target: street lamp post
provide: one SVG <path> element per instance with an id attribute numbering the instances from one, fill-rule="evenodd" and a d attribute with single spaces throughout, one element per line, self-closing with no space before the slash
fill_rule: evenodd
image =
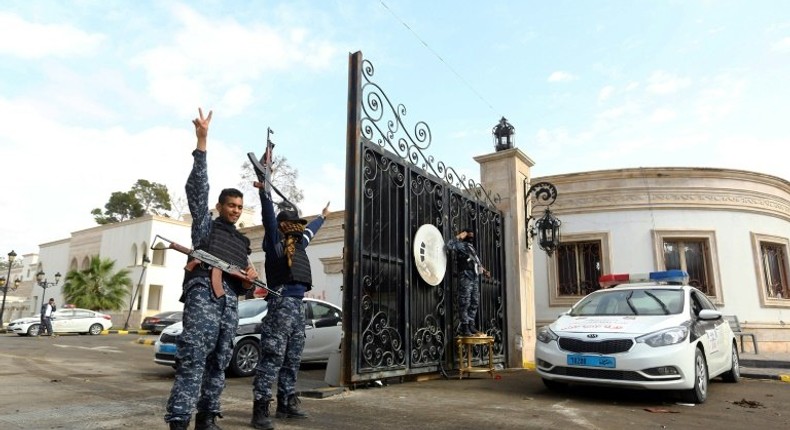
<path id="1" fill-rule="evenodd" d="M 12 265 L 17 255 L 13 250 L 8 253 L 8 269 L 7 276 L 3 280 L 2 285 L 3 289 L 3 293 L 2 306 L 0 306 L 0 327 L 4 327 L 4 322 L 3 317 L 8 287 L 6 287 L 6 283 L 10 281 L 10 277 Z"/>
<path id="2" fill-rule="evenodd" d="M 130 300 L 130 306 L 129 310 L 124 326 L 124 330 L 128 329 L 129 320 L 136 300 L 137 295 L 142 283 L 142 280 L 146 271 L 148 263 L 151 262 L 147 255 L 143 253 L 142 262 L 143 269 L 142 269 L 138 283 Z"/>
<path id="3" fill-rule="evenodd" d="M 56 286 L 59 282 L 61 278 L 60 272 L 55 273 L 55 282 L 49 282 L 46 278 L 46 274 L 42 271 L 38 272 L 36 277 L 38 285 L 43 289 L 42 296 L 41 305 L 40 309 L 43 308 L 44 303 L 44 299 L 46 295 L 46 291 L 48 288 Z"/>

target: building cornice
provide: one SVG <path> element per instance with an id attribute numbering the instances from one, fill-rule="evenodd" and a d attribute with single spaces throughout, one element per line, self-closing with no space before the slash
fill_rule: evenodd
<path id="1" fill-rule="evenodd" d="M 790 182 L 774 176 L 738 170 L 701 168 L 639 168 L 589 172 L 542 177 L 533 180 L 550 182 L 558 188 L 558 197 L 552 208 L 558 214 L 570 214 L 651 209 L 656 210 L 723 210 L 756 213 L 772 216 L 790 221 Z"/>

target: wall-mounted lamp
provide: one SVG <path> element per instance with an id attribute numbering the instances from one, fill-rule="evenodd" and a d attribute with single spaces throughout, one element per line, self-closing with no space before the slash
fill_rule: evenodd
<path id="1" fill-rule="evenodd" d="M 523 183 L 525 193 L 524 197 L 525 213 L 529 214 L 526 220 L 527 244 L 527 249 L 531 249 L 531 243 L 537 235 L 539 247 L 545 251 L 548 256 L 552 255 L 559 245 L 560 241 L 560 231 L 561 221 L 550 211 L 550 207 L 555 201 L 558 193 L 556 187 L 552 184 L 548 182 L 540 182 L 530 187 L 527 177 Z M 536 201 L 535 206 L 546 206 L 542 217 L 536 219 L 529 210 L 529 202 L 533 197 Z"/>

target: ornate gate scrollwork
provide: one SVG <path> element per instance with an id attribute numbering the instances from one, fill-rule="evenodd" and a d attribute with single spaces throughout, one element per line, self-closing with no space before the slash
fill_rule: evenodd
<path id="1" fill-rule="evenodd" d="M 418 229 L 427 223 L 435 226 L 445 240 L 463 227 L 475 227 L 478 231 L 480 255 L 493 277 L 482 281 L 479 316 L 483 330 L 495 337 L 495 360 L 504 362 L 504 289 L 503 218 L 496 206 L 500 198 L 427 153 L 432 137 L 428 124 L 420 120 L 411 129 L 405 125 L 406 106 L 392 102 L 379 85 L 373 81 L 374 66 L 358 52 L 349 56 L 349 86 L 344 265 L 344 382 L 351 383 L 382 378 L 437 371 L 443 366 L 454 364 L 454 349 L 448 340 L 455 336 L 457 305 L 454 300 L 457 281 L 452 260 L 447 261 L 447 273 L 441 281 L 427 283 L 420 275 L 413 258 L 413 238 Z"/>

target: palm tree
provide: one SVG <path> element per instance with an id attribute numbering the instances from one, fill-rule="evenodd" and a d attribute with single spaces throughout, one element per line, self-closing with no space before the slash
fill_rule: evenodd
<path id="1" fill-rule="evenodd" d="M 98 256 L 91 256 L 89 268 L 82 270 L 72 270 L 67 273 L 63 290 L 64 297 L 68 303 L 71 303 L 78 307 L 94 310 L 120 310 L 127 303 L 126 298 L 132 286 L 132 280 L 129 276 L 129 270 L 123 269 L 113 274 L 115 261 L 110 259 L 102 259 Z"/>

